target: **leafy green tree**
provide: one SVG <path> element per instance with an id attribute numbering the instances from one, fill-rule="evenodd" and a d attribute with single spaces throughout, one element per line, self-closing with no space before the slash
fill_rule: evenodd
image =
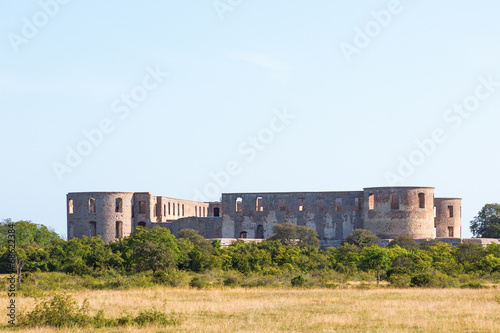
<path id="1" fill-rule="evenodd" d="M 139 272 L 151 270 L 153 271 L 153 275 L 157 271 L 175 267 L 177 262 L 176 261 L 176 257 L 173 251 L 172 251 L 166 246 L 162 244 L 156 243 L 150 240 L 146 240 L 145 242 L 141 243 L 134 249 L 135 269 Z"/>
<path id="2" fill-rule="evenodd" d="M 358 246 L 348 243 L 344 243 L 343 245 L 337 248 L 333 251 L 335 259 L 336 265 L 335 269 L 340 272 L 348 275 L 352 274 L 358 270 L 358 266 L 360 262 L 360 254 L 361 250 Z"/>
<path id="3" fill-rule="evenodd" d="M 178 232 L 178 242 L 181 252 L 189 254 L 187 260 L 179 265 L 183 268 L 188 269 L 198 272 L 208 269 L 216 268 L 221 266 L 221 261 L 214 255 L 216 249 L 212 243 L 199 234 L 197 230 L 189 229 L 185 229 Z"/>
<path id="4" fill-rule="evenodd" d="M 486 204 L 481 210 L 478 214 L 471 222 L 470 229 L 475 237 L 486 238 L 500 238 L 500 204 Z"/>
<path id="5" fill-rule="evenodd" d="M 390 267 L 391 263 L 391 259 L 389 255 L 389 251 L 385 248 L 382 248 L 378 246 L 374 245 L 375 246 L 365 247 L 361 254 L 362 257 L 361 262 L 362 266 L 370 270 L 374 270 L 376 272 L 377 284 L 379 284 L 380 280 L 380 272 L 386 270 Z"/>
<path id="6" fill-rule="evenodd" d="M 349 244 L 354 245 L 360 248 L 369 247 L 378 244 L 379 238 L 374 234 L 371 231 L 363 229 L 355 229 L 351 234 L 346 237 L 345 241 Z"/>
<path id="7" fill-rule="evenodd" d="M 27 270 L 31 270 L 33 265 L 30 265 L 30 260 L 29 256 L 33 251 L 37 251 L 42 247 L 54 240 L 61 239 L 54 231 L 41 224 L 36 224 L 29 221 L 18 221 L 14 222 L 10 219 L 4 219 L 0 224 L 0 256 L 2 264 L 0 264 L 0 272 L 9 273 L 13 270 L 9 263 L 13 260 L 15 273 L 18 275 L 18 282 L 21 283 L 23 272 Z M 15 240 L 15 247 L 12 241 Z"/>
<path id="8" fill-rule="evenodd" d="M 202 236 L 201 236 L 197 230 L 191 229 L 184 229 L 178 232 L 178 239 L 188 239 L 190 240 L 192 244 L 194 244 L 196 248 L 203 252 L 208 254 L 212 254 L 214 252 L 214 248 L 211 242 L 206 239 Z"/>
<path id="9" fill-rule="evenodd" d="M 276 224 L 273 228 L 274 234 L 268 240 L 278 240 L 284 245 L 297 245 L 302 248 L 305 247 L 314 247 L 319 248 L 320 244 L 319 237 L 316 231 L 308 227 L 304 226 L 300 226 L 290 223 L 284 223 L 280 224 Z"/>
<path id="10" fill-rule="evenodd" d="M 141 271 L 146 270 L 153 270 L 154 272 L 159 269 L 170 267 L 174 262 L 180 264 L 184 262 L 188 259 L 188 253 L 182 252 L 179 247 L 177 240 L 167 228 L 156 227 L 150 230 L 140 227 L 135 229 L 131 236 L 124 239 L 121 245 L 123 250 L 121 254 L 125 264 L 129 269 L 133 269 Z M 147 258 L 148 254 L 152 258 Z"/>
<path id="11" fill-rule="evenodd" d="M 429 239 L 422 241 L 421 241 L 419 245 L 420 249 L 427 251 L 431 251 L 431 249 L 433 246 L 437 246 L 439 244 L 445 244 L 437 239 L 431 238 L 433 239 Z"/>
<path id="12" fill-rule="evenodd" d="M 397 245 L 401 248 L 412 251 L 417 251 L 415 250 L 419 249 L 419 245 L 412 237 L 408 236 L 398 236 L 390 242 L 389 241 L 388 247 L 391 248 Z"/>
<path id="13" fill-rule="evenodd" d="M 14 227 L 16 242 L 16 247 L 23 247 L 30 244 L 46 245 L 55 239 L 60 239 L 59 235 L 54 231 L 41 224 L 36 224 L 30 221 L 23 221 L 23 220 L 14 222 L 10 219 L 4 219 L 0 224 L 0 248 L 7 246 L 7 241 L 10 228 L 9 225 L 13 225 Z"/>
<path id="14" fill-rule="evenodd" d="M 452 250 L 452 253 L 455 258 L 457 262 L 463 266 L 465 271 L 467 272 L 476 271 L 477 265 L 483 258 L 486 254 L 486 249 L 480 244 L 467 242 L 460 244 Z"/>

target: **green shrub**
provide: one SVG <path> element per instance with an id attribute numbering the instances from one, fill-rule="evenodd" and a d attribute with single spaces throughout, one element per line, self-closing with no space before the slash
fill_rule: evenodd
<path id="1" fill-rule="evenodd" d="M 392 286 L 399 288 L 406 288 L 410 287 L 411 283 L 411 279 L 410 275 L 406 274 L 391 274 L 388 279 Z"/>
<path id="2" fill-rule="evenodd" d="M 295 276 L 297 277 L 292 278 L 291 283 L 292 287 L 301 287 L 305 285 L 306 279 L 301 275 Z"/>
<path id="3" fill-rule="evenodd" d="M 167 325 L 173 325 L 177 324 L 177 319 L 172 318 L 161 312 L 154 309 L 151 310 L 147 310 L 140 312 L 138 316 L 134 320 L 135 323 L 141 326 L 144 326 L 150 324 L 154 324 L 166 326 Z"/>
<path id="4" fill-rule="evenodd" d="M 427 273 L 423 273 L 417 274 L 411 277 L 410 287 L 429 287 L 431 283 L 432 279 L 432 275 L 431 274 L 426 272 Z"/>
<path id="5" fill-rule="evenodd" d="M 488 287 L 484 285 L 480 282 L 469 282 L 460 286 L 460 288 L 464 288 L 479 289 L 487 288 Z"/>
<path id="6" fill-rule="evenodd" d="M 86 299 L 81 307 L 78 306 L 75 301 L 70 298 L 70 296 L 56 295 L 51 300 L 47 300 L 36 304 L 35 308 L 30 312 L 19 316 L 19 325 L 28 327 L 47 326 L 59 327 L 80 326 L 86 326 L 90 324 L 91 318 L 88 314 L 88 302 Z"/>
<path id="7" fill-rule="evenodd" d="M 144 326 L 149 324 L 164 325 L 176 325 L 179 320 L 173 313 L 169 316 L 155 309 L 142 311 L 138 316 L 134 318 L 128 315 L 115 319 L 108 319 L 104 317 L 104 313 L 101 309 L 95 316 L 88 315 L 88 300 L 84 301 L 80 308 L 70 296 L 56 295 L 51 299 L 36 304 L 34 309 L 30 312 L 20 314 L 18 322 L 20 327 L 42 327 L 47 326 L 60 328 L 63 327 L 86 327 L 90 326 L 95 328 L 134 325 Z"/>
<path id="8" fill-rule="evenodd" d="M 186 282 L 187 278 L 186 274 L 187 273 L 176 270 L 164 270 L 156 272 L 153 276 L 153 282 L 159 284 L 165 285 L 173 287 L 177 287 L 182 285 Z"/>
<path id="9" fill-rule="evenodd" d="M 190 287 L 201 289 L 202 289 L 208 286 L 208 284 L 204 278 L 202 277 L 195 277 L 189 282 Z"/>

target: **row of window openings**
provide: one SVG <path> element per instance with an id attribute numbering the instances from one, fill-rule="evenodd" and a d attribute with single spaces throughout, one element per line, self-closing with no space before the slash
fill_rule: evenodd
<path id="1" fill-rule="evenodd" d="M 115 238 L 123 238 L 123 225 L 122 221 L 116 221 L 115 226 Z M 93 237 L 97 236 L 97 223 L 94 221 L 90 221 L 89 224 L 89 237 Z M 139 221 L 138 226 L 142 227 L 146 227 L 146 223 L 144 222 L 140 222 Z M 70 232 L 72 235 L 72 230 Z"/>
<path id="2" fill-rule="evenodd" d="M 195 206 L 195 216 L 199 216 L 203 217 L 207 216 L 208 212 L 208 208 Z M 90 198 L 88 202 L 89 213 L 95 213 L 96 209 L 95 198 Z M 117 198 L 115 206 L 115 212 L 120 213 L 123 211 L 122 206 L 122 202 L 123 202 L 121 198 Z M 168 205 L 168 215 L 176 215 L 176 205 L 169 202 Z M 146 214 L 146 201 L 139 201 L 139 214 Z M 177 216 L 185 216 L 185 207 L 183 203 L 182 207 L 182 215 L 181 212 L 181 205 L 177 203 Z M 69 214 L 73 214 L 73 199 L 69 199 Z M 165 204 L 163 212 L 165 217 L 167 214 L 167 204 Z M 220 213 L 218 208 L 214 209 L 214 213 L 218 214 L 214 216 L 219 216 Z M 155 216 L 157 216 L 157 209 L 158 207 L 156 203 L 155 212 Z M 134 208 L 132 205 L 132 218 L 134 214 Z"/>
<path id="3" fill-rule="evenodd" d="M 390 200 L 391 204 L 391 209 L 395 210 L 399 210 L 400 208 L 399 194 L 391 194 Z M 425 198 L 425 194 L 424 193 L 420 193 L 418 194 L 419 202 L 419 208 L 424 209 L 426 208 Z M 370 194 L 369 197 L 369 210 L 374 210 L 375 206 L 375 201 L 374 194 Z M 448 206 L 448 217 L 453 219 L 454 215 L 454 207 L 452 206 Z"/>
<path id="4" fill-rule="evenodd" d="M 115 226 L 115 238 L 123 238 L 123 225 L 122 221 L 116 221 Z M 95 221 L 91 221 L 90 223 L 89 221 L 89 235 L 90 237 L 94 237 L 97 236 L 97 224 Z"/>
<path id="5" fill-rule="evenodd" d="M 392 194 L 391 193 L 390 198 L 391 209 L 395 210 L 399 210 L 400 208 L 400 201 L 399 194 Z M 424 209 L 426 208 L 425 195 L 424 193 L 419 193 L 418 196 L 419 204 L 419 208 Z M 375 195 L 373 194 L 369 194 L 368 200 L 369 210 L 374 210 L 375 208 Z"/>
<path id="6" fill-rule="evenodd" d="M 264 212 L 263 202 L 263 198 L 259 196 L 256 200 L 256 212 Z M 318 211 L 325 211 L 325 198 L 317 198 L 317 207 Z M 279 198 L 278 203 L 279 211 L 286 211 L 286 199 Z M 306 207 L 304 198 L 298 198 L 298 211 L 305 211 Z M 235 207 L 236 212 L 242 212 L 243 200 L 242 198 L 237 198 L 236 201 L 236 209 Z M 335 198 L 335 211 L 342 211 L 342 198 Z M 361 210 L 361 202 L 360 198 L 354 198 L 354 210 Z"/>

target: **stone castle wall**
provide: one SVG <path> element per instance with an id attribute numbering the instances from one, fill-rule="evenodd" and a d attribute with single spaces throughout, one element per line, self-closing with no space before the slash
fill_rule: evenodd
<path id="1" fill-rule="evenodd" d="M 375 188 L 366 188 L 364 192 L 363 209 L 363 221 L 364 229 L 369 230 L 381 238 L 390 239 L 400 236 L 411 236 L 414 238 L 434 238 L 434 188 L 430 187 L 377 187 Z"/>
<path id="2" fill-rule="evenodd" d="M 415 238 L 452 238 L 460 237 L 461 213 L 461 199 L 434 198 L 434 187 L 377 187 L 367 188 L 362 191 L 328 192 L 246 193 L 223 194 L 221 202 L 206 203 L 151 195 L 147 192 L 95 192 L 71 193 L 67 194 L 68 218 L 68 238 L 96 235 L 101 235 L 106 243 L 127 236 L 138 226 L 143 226 L 149 229 L 158 226 L 169 228 L 175 236 L 182 229 L 196 229 L 206 238 L 249 239 L 264 239 L 272 235 L 274 225 L 282 223 L 290 223 L 309 227 L 317 231 L 323 247 L 339 245 L 341 241 L 355 229 L 368 229 L 381 238 L 390 239 L 403 235 Z M 436 217 L 433 213 L 436 205 Z M 451 209 L 454 215 L 450 217 Z"/>

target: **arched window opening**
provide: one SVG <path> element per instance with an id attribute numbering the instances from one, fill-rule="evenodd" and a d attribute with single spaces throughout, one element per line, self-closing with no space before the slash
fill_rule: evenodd
<path id="1" fill-rule="evenodd" d="M 240 234 L 240 238 L 245 239 L 249 238 L 248 237 L 248 232 L 246 231 L 242 231 Z"/>
<path id="2" fill-rule="evenodd" d="M 257 227 L 256 234 L 256 238 L 259 239 L 264 239 L 264 234 L 263 225 L 258 225 Z"/>
<path id="3" fill-rule="evenodd" d="M 263 204 L 263 199 L 262 197 L 258 197 L 256 200 L 256 211 L 259 212 L 263 212 L 264 209 Z"/>
<path id="4" fill-rule="evenodd" d="M 139 222 L 138 225 L 140 227 L 146 227 L 146 223 L 144 222 Z"/>
<path id="5" fill-rule="evenodd" d="M 424 209 L 425 207 L 425 195 L 424 193 L 420 193 L 418 194 L 419 202 L 419 208 Z"/>
<path id="6" fill-rule="evenodd" d="M 115 204 L 115 212 L 120 213 L 122 212 L 122 198 L 117 198 Z"/>
<path id="7" fill-rule="evenodd" d="M 122 238 L 123 236 L 123 225 L 122 221 L 116 221 L 115 230 L 115 238 Z"/>
<path id="8" fill-rule="evenodd" d="M 236 212 L 242 212 L 242 205 L 243 199 L 241 198 L 237 198 L 236 201 Z"/>
<path id="9" fill-rule="evenodd" d="M 89 213 L 95 213 L 96 211 L 95 199 L 94 198 L 90 198 L 89 201 Z"/>
<path id="10" fill-rule="evenodd" d="M 369 194 L 368 202 L 369 206 L 369 210 L 374 210 L 375 208 L 375 201 L 374 194 Z"/>

